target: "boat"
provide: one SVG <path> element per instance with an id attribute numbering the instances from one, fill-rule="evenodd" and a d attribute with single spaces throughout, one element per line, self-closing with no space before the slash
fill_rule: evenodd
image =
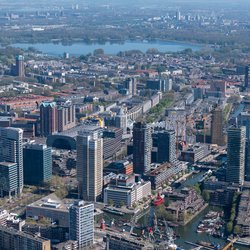
<path id="1" fill-rule="evenodd" d="M 160 195 L 160 194 L 159 192 L 155 200 L 152 201 L 152 203 L 154 206 L 158 206 L 164 203 L 164 195 Z"/>

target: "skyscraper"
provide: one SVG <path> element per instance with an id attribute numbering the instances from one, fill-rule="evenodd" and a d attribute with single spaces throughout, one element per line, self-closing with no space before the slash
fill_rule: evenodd
<path id="1" fill-rule="evenodd" d="M 244 180 L 245 162 L 245 158 L 246 136 L 246 129 L 245 127 L 235 128 L 233 127 L 228 129 L 228 139 L 227 160 L 227 165 L 228 163 L 226 174 L 226 180 L 229 182 L 234 183 L 243 184 Z"/>
<path id="2" fill-rule="evenodd" d="M 134 124 L 133 129 L 133 162 L 134 172 L 140 174 L 142 174 L 150 170 L 151 158 L 152 140 L 151 129 L 149 125 L 141 123 L 142 122 L 138 122 Z"/>
<path id="3" fill-rule="evenodd" d="M 16 72 L 16 76 L 20 77 L 24 77 L 25 76 L 24 63 L 24 57 L 22 55 L 18 55 L 16 58 L 16 68 L 15 66 Z"/>
<path id="4" fill-rule="evenodd" d="M 223 113 L 221 109 L 217 108 L 218 109 L 213 110 L 212 114 L 211 129 L 211 140 L 212 144 L 216 144 L 221 146 L 224 145 L 225 141 L 224 143 L 223 126 Z"/>
<path id="5" fill-rule="evenodd" d="M 170 162 L 170 163 L 174 161 L 176 158 L 176 140 L 175 131 L 159 131 L 153 134 L 153 142 L 157 148 L 157 163 Z"/>
<path id="6" fill-rule="evenodd" d="M 69 236 L 70 240 L 73 240 L 78 242 L 78 249 L 81 249 L 92 245 L 94 240 L 94 205 L 92 204 L 85 204 L 84 201 L 76 201 L 75 204 L 70 207 L 69 212 L 69 224 L 70 222 L 69 231 Z"/>
<path id="7" fill-rule="evenodd" d="M 57 106 L 55 102 L 42 102 L 40 106 L 40 132 L 41 136 L 47 136 L 54 133 L 58 132 L 58 119 Z"/>
<path id="8" fill-rule="evenodd" d="M 45 145 L 39 144 L 30 143 L 25 145 L 24 146 L 23 150 L 24 168 L 24 183 L 30 185 L 38 185 L 42 183 L 51 179 L 52 175 L 52 155 L 51 148 L 50 148 Z"/>
<path id="9" fill-rule="evenodd" d="M 91 128 L 79 132 L 77 138 L 77 171 L 78 189 L 79 197 L 87 201 L 96 201 L 101 198 L 103 183 L 103 140 L 100 135 L 100 129 L 95 127 Z"/>
<path id="10" fill-rule="evenodd" d="M 0 126 L 0 162 L 5 162 L 16 163 L 17 165 L 17 177 L 18 193 L 22 193 L 23 185 L 23 141 L 22 143 L 23 137 L 23 130 L 16 128 L 1 128 Z"/>

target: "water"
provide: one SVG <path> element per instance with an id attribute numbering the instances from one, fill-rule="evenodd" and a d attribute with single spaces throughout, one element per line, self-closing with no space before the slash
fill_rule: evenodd
<path id="1" fill-rule="evenodd" d="M 20 48 L 25 49 L 32 47 L 46 54 L 54 56 L 61 56 L 65 52 L 75 56 L 84 55 L 89 53 L 93 53 L 94 50 L 99 48 L 103 49 L 106 54 L 116 55 L 118 53 L 122 51 L 137 50 L 141 50 L 139 51 L 145 52 L 149 49 L 154 48 L 158 49 L 158 51 L 163 52 L 178 52 L 189 48 L 195 51 L 201 49 L 201 46 L 187 43 L 173 42 L 168 42 L 156 41 L 152 42 L 142 41 L 127 41 L 123 43 L 113 43 L 107 42 L 103 44 L 93 43 L 90 44 L 81 42 L 77 43 L 74 43 L 70 45 L 64 45 L 60 43 L 20 43 L 12 44 L 11 46 Z"/>
<path id="2" fill-rule="evenodd" d="M 174 228 L 175 233 L 180 236 L 175 242 L 176 244 L 186 250 L 188 250 L 193 248 L 195 247 L 188 244 L 184 241 L 189 241 L 195 243 L 198 241 L 206 241 L 206 242 L 219 244 L 223 247 L 226 243 L 225 239 L 216 238 L 207 234 L 200 234 L 196 233 L 196 230 L 199 223 L 203 218 L 210 210 L 217 211 L 221 211 L 222 209 L 217 207 L 209 206 L 200 213 L 191 221 L 186 225 L 185 226 L 181 226 Z M 189 177 L 178 189 L 179 190 L 186 186 L 191 186 L 198 182 L 203 176 L 204 172 L 200 172 L 200 173 L 193 175 L 193 177 Z M 152 221 L 152 217 L 154 213 L 154 207 L 151 207 L 150 213 L 144 217 L 140 220 L 140 223 L 147 226 L 151 225 Z M 240 246 L 236 245 L 235 249 L 244 250 L 249 250 L 249 248 L 248 247 Z"/>

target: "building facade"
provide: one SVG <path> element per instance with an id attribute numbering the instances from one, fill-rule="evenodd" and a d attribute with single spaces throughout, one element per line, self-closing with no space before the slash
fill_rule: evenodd
<path id="1" fill-rule="evenodd" d="M 18 193 L 18 184 L 17 171 L 18 173 L 17 163 L 4 162 L 0 162 L 0 197 L 9 196 L 10 199 L 12 195 L 13 196 L 16 196 Z"/>
<path id="2" fill-rule="evenodd" d="M 87 201 L 96 201 L 100 199 L 102 194 L 103 178 L 103 140 L 99 133 L 99 128 L 95 128 L 88 130 L 80 131 L 77 137 L 77 171 L 78 189 L 79 197 Z"/>
<path id="3" fill-rule="evenodd" d="M 54 133 L 58 132 L 58 115 L 57 106 L 55 102 L 42 102 L 40 106 L 40 135 L 43 136 L 47 136 Z"/>
<path id="4" fill-rule="evenodd" d="M 69 212 L 69 218 L 70 223 L 69 230 L 69 236 L 70 240 L 77 241 L 78 243 L 78 249 L 81 249 L 93 245 L 94 237 L 94 205 L 92 204 L 85 204 L 84 201 L 76 201 L 75 204 L 70 207 Z"/>
<path id="5" fill-rule="evenodd" d="M 138 122 L 134 124 L 133 129 L 133 160 L 134 172 L 140 174 L 141 174 L 150 170 L 151 159 L 152 141 L 151 129 L 149 125 L 141 123 L 142 122 Z"/>
<path id="6" fill-rule="evenodd" d="M 227 159 L 228 167 L 227 165 L 226 177 L 226 181 L 239 184 L 243 184 L 244 180 L 245 170 L 245 155 L 246 133 L 246 129 L 245 127 L 241 127 L 239 128 L 229 128 L 228 130 Z"/>
<path id="7" fill-rule="evenodd" d="M 12 228 L 1 226 L 0 227 L 0 249 L 3 250 L 8 250 L 12 249 L 19 250 L 29 250 L 33 249 L 40 250 L 51 250 L 51 245 L 50 240 L 45 239 L 40 237 L 25 233 Z"/>
<path id="8" fill-rule="evenodd" d="M 174 161 L 176 158 L 176 140 L 175 131 L 158 131 L 160 132 L 155 132 L 153 135 L 153 146 L 157 148 L 157 152 L 156 157 L 157 163 L 170 162 L 170 163 Z"/>
<path id="9" fill-rule="evenodd" d="M 220 109 L 215 109 L 212 113 L 211 131 L 211 142 L 212 144 L 216 144 L 220 146 L 224 145 L 223 125 L 223 111 Z"/>
<path id="10" fill-rule="evenodd" d="M 51 179 L 52 175 L 52 155 L 51 148 L 50 148 L 45 145 L 40 144 L 28 143 L 30 144 L 25 144 L 23 149 L 24 171 L 24 183 L 30 185 L 38 185 L 42 183 Z"/>
<path id="11" fill-rule="evenodd" d="M 23 141 L 22 143 L 23 137 L 23 132 L 21 129 L 15 128 L 0 128 L 0 162 L 5 162 L 16 163 L 17 165 L 17 177 L 18 193 L 22 193 L 23 187 Z"/>

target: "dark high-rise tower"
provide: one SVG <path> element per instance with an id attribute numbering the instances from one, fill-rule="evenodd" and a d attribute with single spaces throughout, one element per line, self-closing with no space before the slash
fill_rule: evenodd
<path id="1" fill-rule="evenodd" d="M 245 127 L 242 127 L 238 128 L 229 128 L 228 131 L 227 161 L 228 167 L 227 165 L 226 178 L 227 181 L 232 183 L 243 184 L 244 180 L 245 164 L 245 158 L 246 136 L 246 129 Z"/>
<path id="2" fill-rule="evenodd" d="M 219 109 L 215 109 L 212 113 L 211 131 L 211 140 L 212 144 L 216 144 L 222 146 L 220 145 L 224 145 L 223 125 L 223 114 L 222 110 L 218 108 Z"/>
<path id="3" fill-rule="evenodd" d="M 138 122 L 134 124 L 133 131 L 133 162 L 134 172 L 140 174 L 142 174 L 150 170 L 151 158 L 152 140 L 151 129 L 149 125 L 141 123 L 142 122 Z"/>
<path id="4" fill-rule="evenodd" d="M 16 76 L 20 77 L 24 77 L 25 76 L 24 63 L 24 57 L 22 55 L 18 55 L 16 58 Z"/>
<path id="5" fill-rule="evenodd" d="M 245 69 L 245 78 L 244 87 L 247 88 L 249 83 L 249 66 L 246 66 Z"/>
<path id="6" fill-rule="evenodd" d="M 46 181 L 50 180 L 52 176 L 52 155 L 51 148 L 50 148 L 45 145 L 39 144 L 30 143 L 25 145 L 24 146 L 23 152 L 24 172 L 24 183 L 30 185 L 39 185 Z"/>
<path id="7" fill-rule="evenodd" d="M 58 117 L 57 106 L 55 102 L 42 102 L 40 106 L 40 134 L 43 136 L 47 136 L 54 133 L 58 132 Z"/>
<path id="8" fill-rule="evenodd" d="M 176 158 L 176 140 L 175 131 L 160 131 L 153 134 L 153 141 L 155 145 L 157 148 L 157 163 L 169 162 L 173 162 Z"/>
<path id="9" fill-rule="evenodd" d="M 15 163 L 17 164 L 17 180 L 18 190 L 17 190 L 19 194 L 22 193 L 23 187 L 23 134 L 23 130 L 18 128 L 11 128 L 7 127 L 9 128 L 0 128 L 0 162 L 4 162 Z"/>

